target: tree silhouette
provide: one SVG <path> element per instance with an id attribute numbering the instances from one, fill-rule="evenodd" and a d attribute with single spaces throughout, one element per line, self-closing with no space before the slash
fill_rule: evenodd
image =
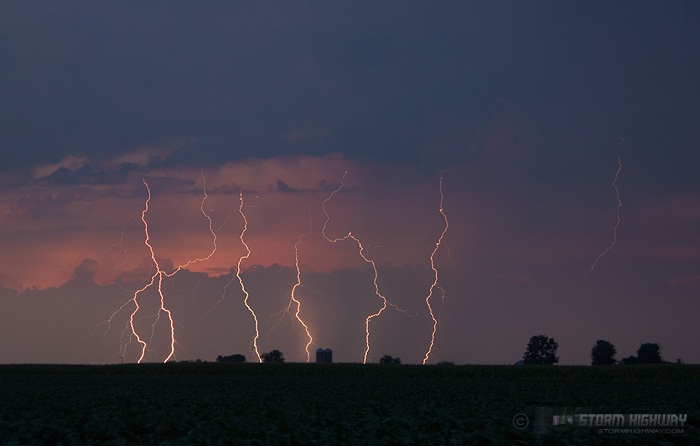
<path id="1" fill-rule="evenodd" d="M 616 351 L 614 345 L 607 341 L 603 340 L 598 340 L 593 348 L 592 347 L 591 353 L 592 365 L 612 365 L 616 363 L 616 361 L 614 358 Z"/>
<path id="2" fill-rule="evenodd" d="M 242 363 L 246 362 L 246 358 L 244 355 L 238 354 L 233 354 L 235 355 L 227 356 L 217 356 L 216 361 L 219 362 L 224 363 L 222 362 L 231 363 Z"/>
<path id="3" fill-rule="evenodd" d="M 284 363 L 285 359 L 283 353 L 280 351 L 275 349 L 267 353 L 263 353 L 261 356 L 262 361 L 266 363 Z"/>
<path id="4" fill-rule="evenodd" d="M 382 364 L 401 364 L 401 360 L 399 356 L 395 358 L 390 355 L 385 354 L 380 358 L 379 363 Z"/>
<path id="5" fill-rule="evenodd" d="M 538 335 L 530 338 L 527 348 L 523 356 L 524 364 L 544 364 L 549 365 L 558 363 L 559 359 L 556 355 L 558 345 L 555 340 L 544 335 Z"/>
<path id="6" fill-rule="evenodd" d="M 645 343 L 640 346 L 637 352 L 637 362 L 640 364 L 658 364 L 663 362 L 660 353 L 660 348 L 658 344 L 654 343 Z"/>

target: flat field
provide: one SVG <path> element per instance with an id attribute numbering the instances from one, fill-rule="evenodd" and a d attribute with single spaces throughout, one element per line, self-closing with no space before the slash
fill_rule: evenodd
<path id="1" fill-rule="evenodd" d="M 700 366 L 684 365 L 601 367 L 537 366 L 501 366 L 314 364 L 228 364 L 189 362 L 183 363 L 93 366 L 63 365 L 0 365 L 0 444 L 223 444 L 322 444 L 423 444 L 700 444 Z M 563 408 L 583 408 L 589 413 L 643 414 L 670 413 L 689 414 L 681 432 L 658 432 L 650 428 L 632 432 L 604 433 L 595 428 L 551 426 L 551 411 Z"/>

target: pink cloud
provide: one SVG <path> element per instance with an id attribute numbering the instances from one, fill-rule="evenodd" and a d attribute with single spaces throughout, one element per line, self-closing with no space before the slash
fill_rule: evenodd
<path id="1" fill-rule="evenodd" d="M 50 189 L 39 183 L 28 183 L 10 191 L 3 204 L 8 211 L 2 221 L 10 250 L 0 255 L 6 284 L 21 288 L 57 286 L 69 279 L 73 268 L 88 257 L 98 262 L 94 280 L 101 284 L 111 283 L 117 276 L 138 269 L 143 259 L 150 256 L 144 244 L 144 228 L 141 217 L 147 194 L 140 176 L 146 178 L 152 193 L 147 218 L 152 244 L 158 257 L 171 260 L 175 266 L 197 259 L 209 258 L 191 265 L 187 269 L 203 272 L 228 272 L 243 252 L 240 237 L 243 221 L 238 211 L 239 195 L 243 190 L 244 209 L 249 225 L 246 238 L 253 252 L 245 267 L 256 263 L 267 266 L 276 263 L 289 266 L 293 263 L 293 246 L 300 234 L 306 232 L 311 217 L 317 238 L 325 218 L 320 205 L 348 170 L 346 185 L 327 206 L 330 218 L 328 230 L 339 236 L 352 232 L 366 241 L 368 250 L 379 262 L 396 265 L 425 263 L 442 223 L 437 208 L 437 179 L 401 166 L 366 166 L 337 155 L 319 157 L 300 156 L 242 160 L 202 171 L 192 168 L 160 168 L 142 173 L 133 171 L 122 184 L 106 186 L 95 184 L 53 184 Z M 358 266 L 356 248 L 350 244 L 330 247 L 309 238 L 309 245 L 319 250 L 318 255 L 311 252 L 301 261 L 309 268 L 321 271 Z M 212 255 L 214 239 L 211 230 L 216 233 L 217 251 Z M 134 154 L 135 159 L 147 159 L 150 154 Z"/>

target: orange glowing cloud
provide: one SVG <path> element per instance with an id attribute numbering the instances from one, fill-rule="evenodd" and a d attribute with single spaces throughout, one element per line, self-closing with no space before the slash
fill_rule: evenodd
<path id="1" fill-rule="evenodd" d="M 348 247 L 327 247 L 318 235 L 322 221 L 321 202 L 339 182 L 343 172 L 348 171 L 346 186 L 328 207 L 332 217 L 328 230 L 339 234 L 351 231 L 361 237 L 369 255 L 381 265 L 426 264 L 442 220 L 435 211 L 437 188 L 436 179 L 403 166 L 370 166 L 336 155 L 318 157 L 302 156 L 244 160 L 202 170 L 189 167 L 132 168 L 118 183 L 103 184 L 92 176 L 81 182 L 81 177 L 66 182 L 33 180 L 15 187 L 0 202 L 4 211 L 0 221 L 7 233 L 6 251 L 0 255 L 2 284 L 20 289 L 58 286 L 70 278 L 74 268 L 87 258 L 96 260 L 95 281 L 99 284 L 112 283 L 118 276 L 133 276 L 149 255 L 143 239 L 143 226 L 139 216 L 147 196 L 141 178 L 147 179 L 152 194 L 148 219 L 151 232 L 151 243 L 160 259 L 177 266 L 208 255 L 207 260 L 187 266 L 188 270 L 213 275 L 228 274 L 243 251 L 239 238 L 242 222 L 237 211 L 239 193 L 243 192 L 249 228 L 245 237 L 252 253 L 243 266 L 279 264 L 290 267 L 295 264 L 294 246 L 300 234 L 306 231 L 311 217 L 312 230 L 300 250 L 309 253 L 299 259 L 301 266 L 317 271 L 364 267 Z M 165 152 L 141 151 L 103 164 L 130 163 L 134 165 L 165 157 Z M 75 168 L 89 164 L 87 160 L 75 158 L 59 164 Z M 57 166 L 43 166 L 37 170 L 42 178 Z M 212 230 L 216 237 L 216 252 L 210 255 L 214 243 Z M 99 171 L 100 164 L 90 167 Z M 211 225 L 202 210 L 211 218 Z"/>

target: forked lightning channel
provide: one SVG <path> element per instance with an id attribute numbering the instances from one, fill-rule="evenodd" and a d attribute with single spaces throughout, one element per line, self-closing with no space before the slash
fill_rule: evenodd
<path id="1" fill-rule="evenodd" d="M 310 348 L 314 340 L 308 325 L 301 317 L 301 303 L 296 294 L 298 289 L 302 286 L 300 262 L 299 259 L 299 247 L 303 239 L 311 234 L 312 230 L 312 218 L 309 214 L 308 230 L 304 233 L 300 234 L 294 245 L 295 259 L 296 281 L 292 287 L 289 294 L 290 298 L 286 308 L 272 317 L 271 319 L 276 316 L 281 315 L 277 322 L 268 330 L 271 332 L 279 325 L 287 314 L 292 315 L 303 328 L 307 339 L 305 346 L 306 362 L 310 362 L 311 358 Z"/>
<path id="2" fill-rule="evenodd" d="M 168 351 L 163 362 L 168 362 L 174 357 L 177 344 L 174 316 L 168 306 L 163 284 L 164 278 L 171 278 L 180 271 L 195 263 L 205 261 L 211 258 L 217 250 L 217 232 L 214 228 L 212 220 L 205 210 L 205 204 L 208 197 L 206 190 L 206 179 L 202 173 L 203 197 L 200 203 L 200 212 L 207 219 L 211 240 L 212 248 L 206 256 L 188 261 L 169 272 L 163 269 L 152 244 L 148 218 L 152 198 L 151 189 L 145 178 L 141 179 L 148 194 L 141 213 L 144 235 L 143 243 L 147 247 L 154 270 L 148 282 L 140 288 L 110 316 L 106 323 L 108 328 L 114 317 L 128 306 L 133 306 L 120 340 L 120 352 L 123 359 L 130 344 L 135 340 L 141 350 L 137 362 L 142 363 L 150 351 L 157 325 L 164 316 L 167 321 L 169 337 Z M 352 240 L 356 244 L 359 257 L 372 268 L 374 293 L 379 300 L 379 308 L 365 317 L 364 325 L 365 337 L 365 345 L 361 360 L 366 364 L 371 348 L 371 325 L 389 306 L 408 315 L 408 313 L 389 301 L 379 288 L 379 273 L 375 261 L 368 257 L 364 243 L 350 230 L 343 236 L 332 238 L 327 235 L 327 228 L 330 220 L 327 205 L 344 187 L 347 170 L 342 176 L 339 186 L 330 193 L 322 202 L 321 206 L 325 219 L 321 231 L 323 238 L 330 243 L 334 244 L 348 240 Z M 244 211 L 244 196 L 242 188 L 239 194 L 238 212 L 243 224 L 238 238 L 245 251 L 237 260 L 235 271 L 224 287 L 221 297 L 206 315 L 225 299 L 228 288 L 237 280 L 243 295 L 243 303 L 250 315 L 254 325 L 254 333 L 250 343 L 259 363 L 263 361 L 257 344 L 260 336 L 258 318 L 250 303 L 250 294 L 245 285 L 242 274 L 244 262 L 250 258 L 251 250 L 245 239 L 248 228 L 248 219 Z M 430 341 L 422 362 L 426 364 L 433 350 L 439 321 L 435 314 L 432 302 L 437 290 L 445 297 L 445 291 L 439 284 L 439 274 L 435 258 L 444 241 L 449 225 L 448 218 L 444 210 L 444 199 L 443 186 L 445 171 L 441 171 L 439 181 L 439 190 L 440 198 L 438 210 L 444 222 L 442 230 L 435 243 L 429 258 L 433 279 L 425 299 L 425 303 L 432 322 Z M 299 248 L 302 240 L 312 232 L 312 219 L 310 213 L 308 230 L 299 236 L 294 245 L 296 280 L 289 293 L 289 302 L 284 312 L 293 316 L 303 328 L 306 338 L 305 344 L 306 362 L 311 360 L 310 348 L 314 341 L 309 325 L 301 318 L 302 305 L 297 295 L 297 291 L 302 285 L 302 280 L 299 256 Z M 145 292 L 151 289 L 157 294 L 157 311 L 151 315 L 142 315 Z M 154 318 L 149 335 L 143 333 L 139 321 L 146 318 Z M 613 184 L 616 188 L 617 175 Z"/>
<path id="3" fill-rule="evenodd" d="M 133 303 L 134 309 L 130 314 L 128 323 L 122 333 L 122 344 L 120 348 L 122 359 L 125 355 L 128 346 L 134 338 L 140 346 L 141 352 L 137 362 L 141 363 L 149 350 L 149 345 L 152 341 L 157 325 L 164 313 L 167 317 L 169 328 L 169 350 L 163 362 L 167 362 L 174 357 L 176 347 L 175 324 L 171 310 L 166 306 L 166 299 L 163 289 L 163 280 L 167 277 L 172 277 L 183 269 L 195 263 L 207 260 L 216 252 L 217 235 L 213 229 L 211 217 L 205 212 L 204 205 L 208 197 L 206 190 L 206 180 L 202 172 L 203 188 L 203 196 L 200 206 L 200 211 L 209 222 L 209 230 L 212 236 L 212 248 L 207 256 L 188 261 L 177 267 L 169 273 L 162 269 L 156 255 L 156 251 L 151 243 L 151 237 L 147 217 L 150 207 L 152 196 L 150 187 L 145 178 L 141 179 L 147 192 L 147 196 L 141 215 L 141 219 L 144 229 L 144 243 L 149 251 L 151 261 L 155 270 L 148 283 L 134 292 L 133 296 L 117 309 L 106 322 L 108 326 L 116 315 L 129 305 Z M 155 315 L 155 319 L 151 327 L 151 333 L 147 342 L 144 335 L 140 334 L 136 327 L 137 317 L 141 309 L 140 298 L 143 293 L 153 287 L 156 288 L 159 301 L 159 307 Z M 129 338 L 129 342 L 123 343 L 124 335 Z"/>

